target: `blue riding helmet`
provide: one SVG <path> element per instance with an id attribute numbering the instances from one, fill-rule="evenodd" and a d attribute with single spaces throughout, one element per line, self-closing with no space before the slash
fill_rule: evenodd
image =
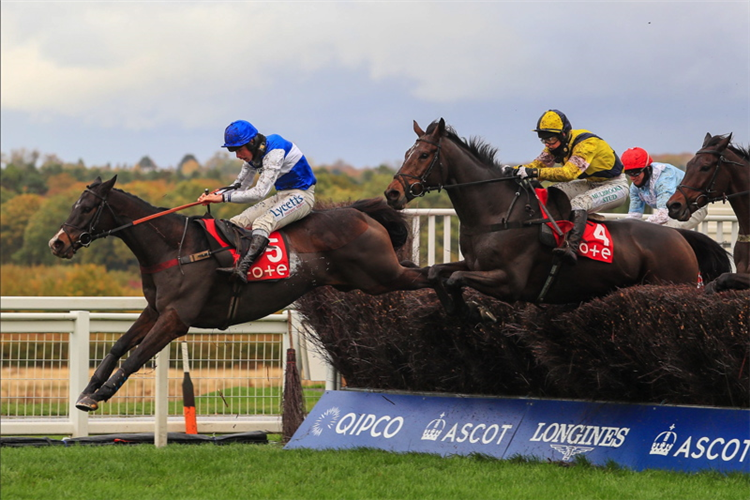
<path id="1" fill-rule="evenodd" d="M 250 142 L 258 134 L 258 130 L 250 123 L 244 120 L 238 120 L 231 123 L 225 130 L 224 137 L 225 143 L 222 147 L 228 148 L 231 147 L 240 147 Z"/>

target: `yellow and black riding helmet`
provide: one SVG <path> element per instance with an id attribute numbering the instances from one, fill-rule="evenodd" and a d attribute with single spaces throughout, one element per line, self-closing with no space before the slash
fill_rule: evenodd
<path id="1" fill-rule="evenodd" d="M 552 109 L 545 112 L 539 119 L 536 128 L 532 131 L 537 132 L 540 139 L 547 139 L 553 136 L 557 136 L 560 138 L 562 143 L 565 143 L 570 131 L 572 127 L 565 114 L 558 110 Z"/>

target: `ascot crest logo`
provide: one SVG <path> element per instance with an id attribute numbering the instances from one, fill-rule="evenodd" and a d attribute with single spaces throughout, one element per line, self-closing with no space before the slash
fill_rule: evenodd
<path id="1" fill-rule="evenodd" d="M 428 423 L 428 424 L 424 431 L 421 439 L 429 441 L 436 441 L 446 427 L 446 421 L 442 418 L 446 415 L 443 411 L 440 415 L 438 419 L 435 419 Z"/>
<path id="2" fill-rule="evenodd" d="M 332 407 L 328 409 L 318 417 L 311 428 L 311 433 L 316 436 L 320 436 L 325 429 L 333 429 L 335 425 L 340 417 L 340 409 L 337 407 Z"/>
<path id="3" fill-rule="evenodd" d="M 672 432 L 676 425 L 672 424 L 669 428 L 669 431 L 664 431 L 657 436 L 652 444 L 650 454 L 657 455 L 667 456 L 676 442 L 677 438 L 676 433 Z"/>

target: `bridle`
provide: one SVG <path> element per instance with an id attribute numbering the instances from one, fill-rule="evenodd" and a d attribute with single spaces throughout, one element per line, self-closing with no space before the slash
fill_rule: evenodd
<path id="1" fill-rule="evenodd" d="M 748 194 L 750 191 L 744 191 L 727 195 L 723 193 L 719 196 L 711 197 L 711 193 L 713 192 L 720 166 L 726 164 L 736 165 L 741 167 L 745 165 L 741 163 L 726 159 L 722 151 L 706 149 L 701 149 L 695 153 L 695 156 L 702 154 L 709 154 L 716 157 L 716 164 L 709 183 L 707 187 L 703 189 L 683 184 L 677 185 L 677 190 L 682 194 L 686 201 L 689 199 L 683 189 L 700 192 L 694 201 L 689 204 L 698 206 L 698 201 L 705 196 L 707 204 L 717 201 L 724 201 L 737 196 Z"/>
<path id="2" fill-rule="evenodd" d="M 441 191 L 444 185 L 426 186 L 427 179 L 436 165 L 438 165 L 442 174 L 442 165 L 439 159 L 442 137 L 440 137 L 437 142 L 421 138 L 417 138 L 416 142 L 424 142 L 436 147 L 433 158 L 427 169 L 418 177 L 414 175 L 399 172 L 395 174 L 393 178 L 401 183 L 408 200 L 410 200 L 416 197 L 421 197 L 432 191 Z M 407 179 L 414 179 L 417 181 L 410 184 L 408 183 Z"/>
<path id="3" fill-rule="evenodd" d="M 447 185 L 443 184 L 431 185 L 426 185 L 427 180 L 436 164 L 442 176 L 443 167 L 440 158 L 442 135 L 437 142 L 422 138 L 418 138 L 416 142 L 424 142 L 436 147 L 433 158 L 427 169 L 419 176 L 398 172 L 392 177 L 401 183 L 409 202 L 416 197 L 421 197 L 432 191 L 439 191 L 474 185 L 485 184 L 489 183 L 512 180 L 517 180 L 515 176 L 501 177 L 464 183 Z M 407 179 L 414 179 L 417 181 L 409 185 Z"/>
<path id="4" fill-rule="evenodd" d="M 101 217 L 105 206 L 107 207 L 115 220 L 118 220 L 112 208 L 107 202 L 107 198 L 108 192 L 104 197 L 88 188 L 83 193 L 87 192 L 101 200 L 96 209 L 96 212 L 89 222 L 87 229 L 66 222 L 61 225 L 61 229 L 69 239 L 74 251 L 82 247 L 87 247 L 95 240 L 107 236 L 113 232 L 118 231 L 132 224 L 130 223 L 112 230 L 95 233 L 95 229 Z M 66 228 L 72 228 L 81 232 L 75 242 Z"/>

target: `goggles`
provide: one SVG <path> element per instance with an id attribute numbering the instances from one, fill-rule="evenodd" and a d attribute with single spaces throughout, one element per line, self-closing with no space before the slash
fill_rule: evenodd
<path id="1" fill-rule="evenodd" d="M 626 169 L 625 174 L 630 177 L 636 177 L 640 175 L 644 172 L 645 168 L 641 168 L 639 169 L 635 169 L 627 170 Z"/>

